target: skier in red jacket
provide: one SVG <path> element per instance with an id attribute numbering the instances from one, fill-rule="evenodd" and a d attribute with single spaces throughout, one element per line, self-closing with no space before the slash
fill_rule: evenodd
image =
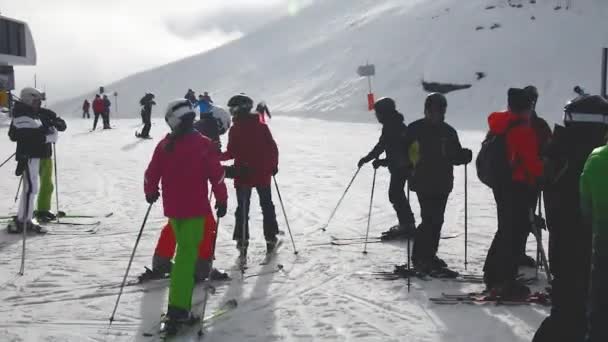
<path id="1" fill-rule="evenodd" d="M 94 100 L 92 105 L 93 107 L 94 117 L 94 121 L 93 130 L 95 130 L 99 119 L 99 117 L 103 115 L 105 111 L 105 106 L 104 101 L 99 94 L 97 94 Z"/>
<path id="2" fill-rule="evenodd" d="M 204 234 L 202 230 L 215 229 L 215 220 L 207 197 L 208 193 L 207 186 L 210 182 L 216 201 L 217 216 L 222 217 L 226 214 L 227 192 L 224 180 L 224 173 L 213 143 L 193 129 L 193 124 L 196 115 L 190 103 L 184 99 L 169 102 L 165 118 L 172 131 L 156 147 L 151 161 L 145 173 L 144 189 L 147 203 L 153 204 L 160 196 L 158 187 L 162 180 L 162 190 L 164 213 L 169 219 L 177 241 L 177 249 L 174 263 L 171 270 L 171 280 L 168 309 L 165 324 L 168 335 L 175 334 L 181 325 L 194 319 L 191 312 L 195 267 L 199 246 Z"/>
<path id="3" fill-rule="evenodd" d="M 538 152 L 538 139 L 535 132 L 530 123 L 532 107 L 532 100 L 526 90 L 515 88 L 510 88 L 508 94 L 509 111 L 503 112 L 497 112 L 490 115 L 488 119 L 490 132 L 495 135 L 505 135 L 506 143 L 506 158 L 512 169 L 511 181 L 493 189 L 498 215 L 498 229 L 488 253 L 484 267 L 484 280 L 488 289 L 492 290 L 493 294 L 506 298 L 519 298 L 527 296 L 530 291 L 526 286 L 516 281 L 521 245 L 531 230 L 530 211 L 536 201 L 536 191 L 539 180 L 543 173 L 543 165 Z"/>
<path id="4" fill-rule="evenodd" d="M 259 197 L 263 215 L 263 227 L 268 253 L 273 251 L 277 243 L 278 225 L 274 206 L 271 195 L 271 179 L 278 171 L 278 148 L 267 125 L 261 123 L 257 113 L 252 113 L 253 105 L 253 100 L 244 94 L 240 94 L 231 98 L 228 103 L 234 124 L 230 130 L 227 151 L 222 154 L 222 161 L 234 159 L 233 171 L 238 204 L 235 216 L 235 227 L 233 239 L 237 241 L 237 247 L 241 253 L 241 258 L 246 257 L 249 237 L 248 217 L 249 213 L 252 188 L 256 189 Z"/>

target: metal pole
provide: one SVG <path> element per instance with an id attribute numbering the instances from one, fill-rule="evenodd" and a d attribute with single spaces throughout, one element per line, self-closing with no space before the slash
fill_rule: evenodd
<path id="1" fill-rule="evenodd" d="M 465 230 L 465 260 L 464 262 L 465 270 L 467 270 L 468 262 L 468 164 L 465 164 L 464 173 L 465 171 L 465 180 L 464 184 L 465 190 L 464 195 L 465 217 L 465 224 L 464 222 Z"/>
<path id="2" fill-rule="evenodd" d="M 56 207 L 57 211 L 56 213 L 57 221 L 58 223 L 60 219 L 59 190 L 58 183 L 57 162 L 57 158 L 56 145 L 57 144 L 53 143 L 53 148 L 54 166 L 55 186 Z"/>
<path id="3" fill-rule="evenodd" d="M 10 156 L 1 164 L 0 163 L 0 168 L 9 162 L 16 154 L 16 152 L 14 153 Z"/>
<path id="4" fill-rule="evenodd" d="M 373 200 L 375 188 L 377 169 L 374 169 L 373 180 L 371 193 L 370 200 L 368 216 L 366 234 L 363 253 L 367 255 L 367 249 L 368 239 L 370 227 L 372 210 Z"/>
<path id="5" fill-rule="evenodd" d="M 140 240 L 145 226 L 152 207 L 154 203 L 150 203 L 149 205 L 142 224 L 135 243 L 124 277 L 119 291 L 118 297 L 115 304 L 112 314 L 110 318 L 109 326 L 111 326 L 114 319 L 115 314 L 117 310 L 119 302 L 125 286 L 130 269 Z"/>
<path id="6" fill-rule="evenodd" d="M 333 218 L 342 202 L 353 183 L 361 169 L 362 168 L 358 168 L 350 181 L 334 209 L 328 219 L 327 223 L 319 229 L 321 230 L 326 231 L 326 229 Z"/>
<path id="7" fill-rule="evenodd" d="M 282 198 L 277 181 L 275 176 L 273 176 L 273 179 L 277 192 L 283 213 L 291 240 L 294 250 L 294 254 L 298 254 L 295 243 L 293 237 L 289 222 L 287 217 L 286 212 Z"/>
<path id="8" fill-rule="evenodd" d="M 602 65 L 601 94 L 603 97 L 608 99 L 607 87 L 608 69 L 608 48 L 603 48 L 602 61 Z"/>

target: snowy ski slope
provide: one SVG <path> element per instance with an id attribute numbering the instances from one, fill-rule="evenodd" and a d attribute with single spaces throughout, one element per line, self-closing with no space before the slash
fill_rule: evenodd
<path id="1" fill-rule="evenodd" d="M 216 266 L 230 271 L 234 278 L 229 284 L 221 285 L 210 301 L 211 311 L 230 298 L 238 299 L 239 307 L 209 328 L 205 341 L 448 341 L 452 342 L 489 341 L 504 342 L 529 341 L 548 310 L 544 307 L 440 306 L 427 300 L 444 292 L 467 292 L 481 289 L 482 285 L 450 282 L 412 280 L 412 290 L 408 294 L 405 280 L 389 281 L 375 279 L 367 273 L 378 270 L 391 270 L 394 264 L 405 262 L 405 244 L 369 244 L 367 257 L 362 254 L 363 245 L 337 247 L 313 245 L 330 242 L 330 236 L 357 237 L 365 233 L 372 176 L 371 165 L 363 169 L 326 233 L 319 231 L 356 168 L 356 161 L 371 148 L 379 133 L 378 125 L 319 121 L 313 119 L 277 118 L 270 123 L 280 149 L 280 171 L 278 178 L 299 253 L 296 257 L 287 236 L 276 261 L 284 266 L 284 272 L 241 280 L 239 271 L 231 271 L 236 266 L 237 252 L 231 237 L 234 220 L 235 196 L 230 183 L 229 214 L 221 221 Z M 143 195 L 143 173 L 156 143 L 166 129 L 162 120 L 156 120 L 152 130 L 155 140 L 136 140 L 132 133 L 140 124 L 135 120 L 114 120 L 114 130 L 88 133 L 91 121 L 72 119 L 57 145 L 61 210 L 79 214 L 115 212 L 112 217 L 103 220 L 96 235 L 83 233 L 83 228 L 59 226 L 50 228 L 56 235 L 29 237 L 27 244 L 26 272 L 22 278 L 18 276 L 21 252 L 21 237 L 0 232 L 0 341 L 157 341 L 141 335 L 154 327 L 166 305 L 166 288 L 157 284 L 126 288 L 113 327 L 107 328 L 108 319 L 147 205 Z M 479 273 L 496 226 L 492 194 L 478 182 L 471 167 L 469 171 L 469 272 Z M 155 243 L 164 222 L 160 205 L 155 205 L 139 246 L 131 273 L 133 278 L 150 264 Z M 397 221 L 387 197 L 388 171 L 380 170 L 373 208 L 371 235 L 377 235 Z M 464 167 L 455 169 L 456 187 L 449 200 L 444 235 L 462 233 L 464 224 L 463 187 Z M 252 242 L 247 275 L 274 269 L 275 265 L 259 266 L 265 249 L 261 228 L 261 215 L 255 199 L 252 214 Z M 18 183 L 12 163 L 0 169 L 0 210 L 5 213 L 14 211 L 13 196 Z M 439 255 L 457 270 L 463 271 L 464 237 L 442 241 Z M 464 145 L 477 149 L 484 133 L 476 131 L 459 132 Z M 0 146 L 0 156 L 9 156 L 14 150 L 14 145 L 5 141 Z M 194 333 L 177 340 L 196 341 Z M 530 240 L 529 253 L 534 254 L 534 243 Z M 415 213 L 419 209 L 414 195 L 413 199 Z M 287 229 L 279 215 L 280 229 Z M 5 136 L 7 128 L 0 128 L 0 136 Z M 202 290 L 198 287 L 195 297 L 200 298 Z M 459 121 L 455 113 L 449 121 Z"/>
<path id="2" fill-rule="evenodd" d="M 109 91 L 118 91 L 121 117 L 139 117 L 139 100 L 147 90 L 154 92 L 159 103 L 184 95 L 188 87 L 200 92 L 208 89 L 218 103 L 225 104 L 230 96 L 243 91 L 267 102 L 275 112 L 350 121 L 371 121 L 366 112 L 367 81 L 355 74 L 356 67 L 368 60 L 377 65 L 377 77 L 374 82 L 374 90 L 380 96 L 393 96 L 406 114 L 419 113 L 423 103 L 422 80 L 440 82 L 471 83 L 473 88 L 449 94 L 451 112 L 459 114 L 461 118 L 456 124 L 461 127 L 483 128 L 485 114 L 505 105 L 506 89 L 510 86 L 538 85 L 541 96 L 538 110 L 552 121 L 559 121 L 564 103 L 571 98 L 573 85 L 581 85 L 591 92 L 599 92 L 600 48 L 608 45 L 608 26 L 604 23 L 608 14 L 608 2 L 601 0 L 575 0 L 570 10 L 554 10 L 556 4 L 566 5 L 564 0 L 510 0 L 319 0 L 294 16 L 281 19 L 226 45 L 211 51 L 131 76 L 106 86 Z M 78 115 L 84 97 L 84 93 L 73 99 L 53 106 L 65 115 Z M 486 78 L 477 81 L 476 72 L 485 72 Z M 508 3 L 522 4 L 522 8 L 508 7 Z M 91 99 L 96 91 L 92 89 L 85 94 Z"/>

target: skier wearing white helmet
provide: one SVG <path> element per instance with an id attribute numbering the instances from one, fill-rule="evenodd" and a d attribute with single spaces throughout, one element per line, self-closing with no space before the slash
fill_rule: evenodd
<path id="1" fill-rule="evenodd" d="M 23 187 L 19 203 L 18 214 L 8 226 L 8 232 L 13 233 L 19 233 L 24 229 L 44 234 L 44 229 L 32 222 L 34 207 L 34 203 L 39 187 L 38 178 L 40 159 L 46 156 L 49 143 L 57 142 L 57 129 L 45 126 L 41 120 L 40 115 L 42 102 L 45 98 L 44 93 L 35 88 L 27 87 L 20 92 L 20 101 L 16 101 L 13 111 L 13 118 L 9 131 L 9 139 L 17 143 L 16 154 L 17 166 L 15 174 L 23 177 Z"/>

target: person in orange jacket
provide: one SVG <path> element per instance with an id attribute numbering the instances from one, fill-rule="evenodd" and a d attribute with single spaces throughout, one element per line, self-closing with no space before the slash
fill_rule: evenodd
<path id="1" fill-rule="evenodd" d="M 504 135 L 506 143 L 506 158 L 511 167 L 511 180 L 493 189 L 498 215 L 498 229 L 488 253 L 484 267 L 484 281 L 488 289 L 495 295 L 505 298 L 517 298 L 527 296 L 530 291 L 528 287 L 516 281 L 516 277 L 518 273 L 518 257 L 521 253 L 520 246 L 527 236 L 531 229 L 530 212 L 536 201 L 536 190 L 543 172 L 543 164 L 539 155 L 538 139 L 530 121 L 533 103 L 532 99 L 524 89 L 510 88 L 508 94 L 508 101 L 509 109 L 504 112 L 492 113 L 488 119 L 490 132 L 495 135 Z"/>

